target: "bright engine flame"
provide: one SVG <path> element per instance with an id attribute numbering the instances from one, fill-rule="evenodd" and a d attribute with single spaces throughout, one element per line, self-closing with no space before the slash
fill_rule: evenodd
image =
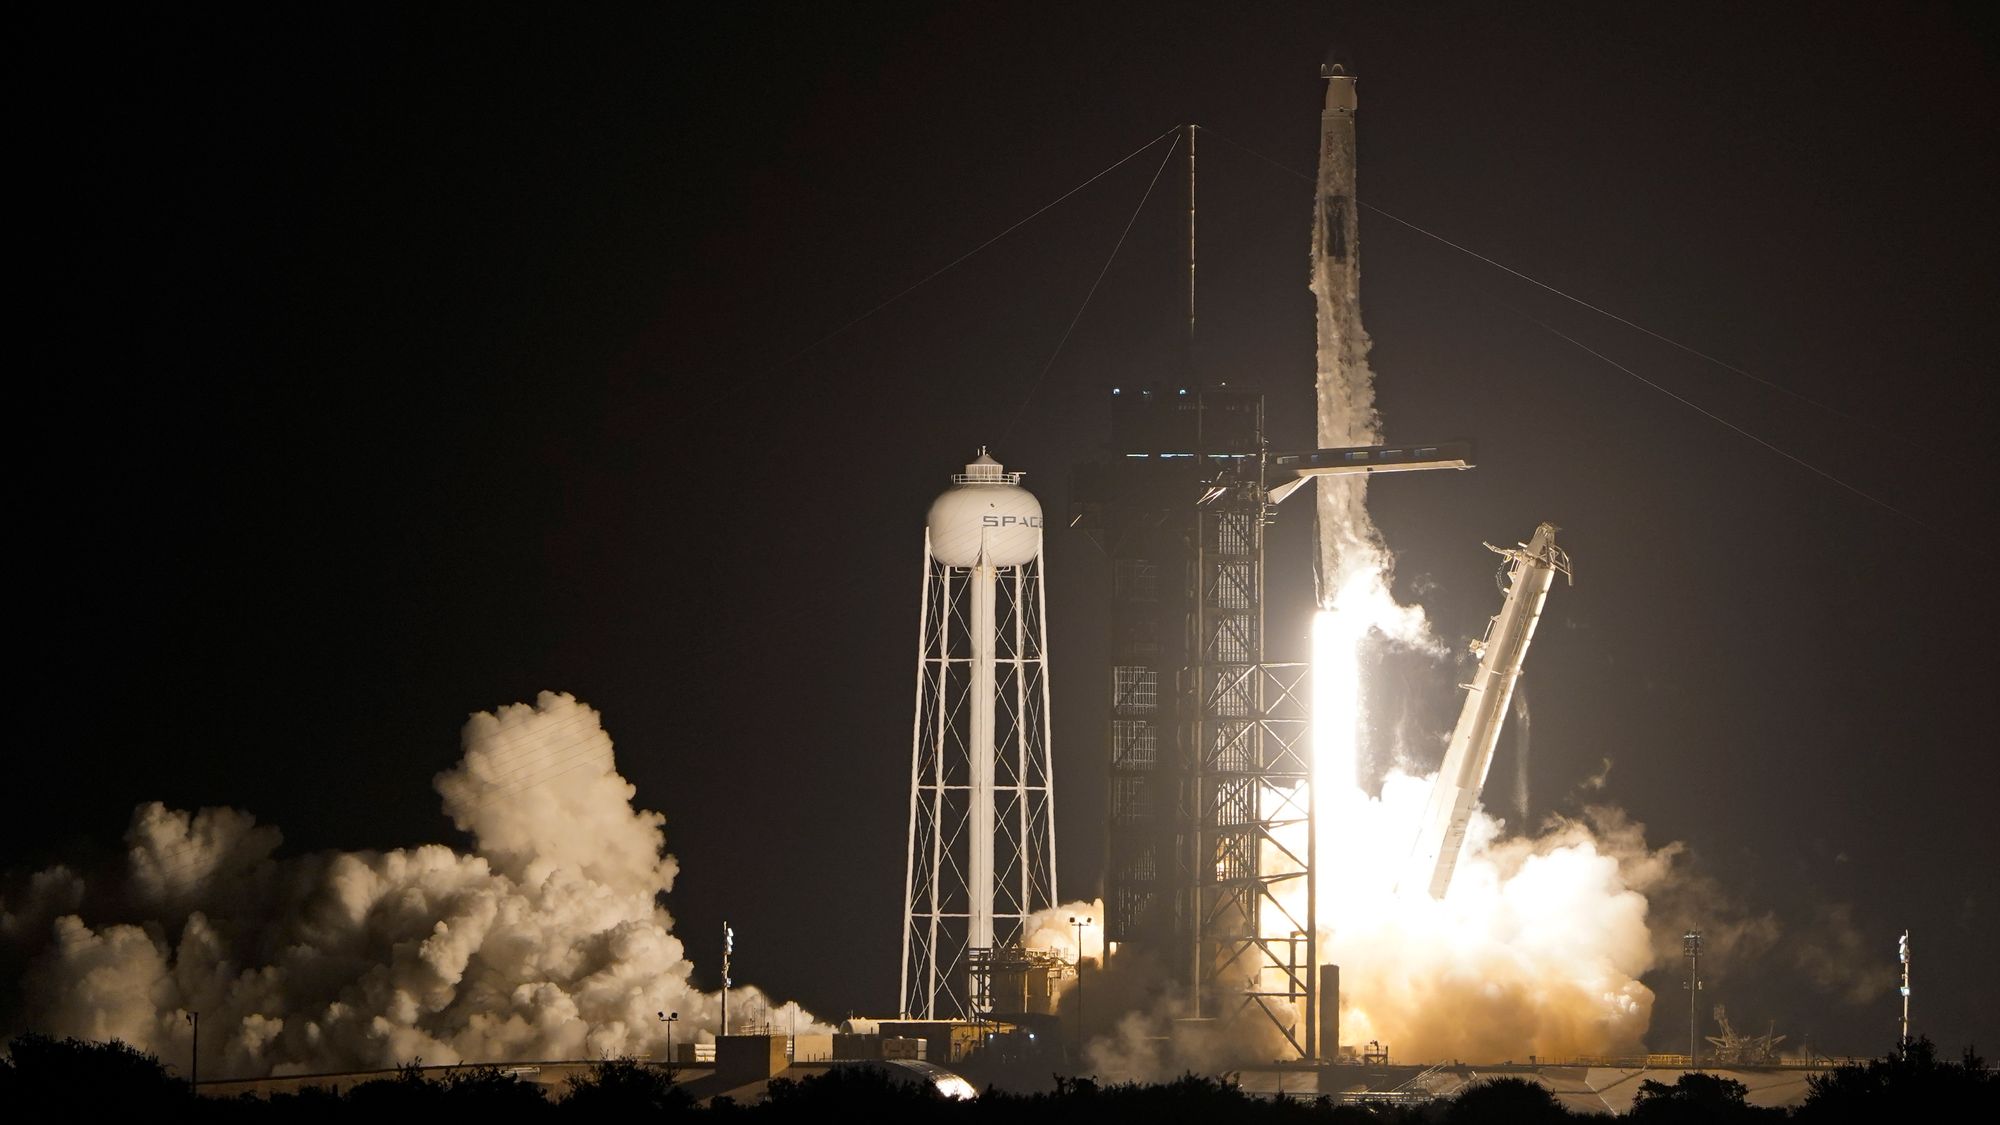
<path id="1" fill-rule="evenodd" d="M 1316 614 L 1312 628 L 1312 743 L 1314 776 L 1336 801 L 1350 788 L 1364 790 L 1359 753 L 1365 722 L 1361 701 L 1361 652 L 1371 632 L 1399 644 L 1438 656 L 1444 653 L 1432 636 L 1422 607 L 1397 605 L 1379 565 L 1353 566 L 1341 581 L 1330 602 Z"/>
<path id="2" fill-rule="evenodd" d="M 1363 649 L 1372 635 L 1442 656 L 1420 608 L 1396 605 L 1379 568 L 1357 564 L 1312 624 L 1312 743 L 1318 847 L 1313 871 L 1318 904 L 1319 961 L 1342 965 L 1341 1038 L 1348 1045 L 1377 1039 L 1409 1057 L 1494 1060 L 1534 1053 L 1559 1056 L 1636 1049 L 1649 1019 L 1652 996 L 1637 979 L 1652 963 L 1644 900 L 1617 856 L 1582 823 L 1562 821 L 1537 836 L 1502 839 L 1501 823 L 1477 813 L 1449 899 L 1399 892 L 1430 782 L 1390 770 L 1377 797 L 1370 797 L 1360 768 L 1367 727 L 1362 701 Z"/>
<path id="3" fill-rule="evenodd" d="M 1330 798 L 1361 785 L 1359 772 L 1360 664 L 1359 646 L 1367 626 L 1357 614 L 1327 608 L 1316 613 L 1311 632 L 1312 666 L 1312 745 L 1314 780 Z"/>

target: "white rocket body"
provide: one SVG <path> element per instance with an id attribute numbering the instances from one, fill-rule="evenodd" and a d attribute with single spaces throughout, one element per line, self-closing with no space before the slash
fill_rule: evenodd
<path id="1" fill-rule="evenodd" d="M 1370 340 L 1362 324 L 1360 308 L 1356 144 L 1357 79 L 1336 63 L 1321 68 L 1328 85 L 1321 118 L 1310 279 L 1316 307 L 1316 442 L 1320 449 L 1366 447 L 1381 442 L 1381 429 L 1368 362 Z M 1321 478 L 1316 483 L 1320 554 L 1315 564 L 1323 603 L 1344 584 L 1347 567 L 1374 556 L 1366 531 L 1372 527 L 1365 510 L 1367 480 L 1364 474 Z"/>

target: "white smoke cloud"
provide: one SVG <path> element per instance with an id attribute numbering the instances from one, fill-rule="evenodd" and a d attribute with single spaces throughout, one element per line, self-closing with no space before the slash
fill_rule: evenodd
<path id="1" fill-rule="evenodd" d="M 1577 816 L 1551 816 L 1532 832 L 1514 832 L 1483 808 L 1475 812 L 1452 884 L 1444 900 L 1397 885 L 1433 778 L 1391 771 L 1376 797 L 1357 789 L 1330 795 L 1321 816 L 1320 960 L 1341 966 L 1340 1043 L 1351 1049 L 1375 1040 L 1405 1059 L 1486 1062 L 1642 1053 L 1655 998 L 1641 977 L 1679 961 L 1681 933 L 1698 926 L 1705 934 L 1705 972 L 1711 981 L 1767 956 L 1781 932 L 1774 914 L 1748 908 L 1695 868 L 1684 844 L 1650 845 L 1643 826 L 1612 806 L 1593 805 Z"/>
<path id="2" fill-rule="evenodd" d="M 1814 984 L 1850 1005 L 1866 1004 L 1894 991 L 1898 984 L 1896 967 L 1878 954 L 1875 947 L 1868 942 L 1856 922 L 1852 905 L 1844 903 L 1820 905 L 1793 950 L 1796 964 Z"/>
<path id="3" fill-rule="evenodd" d="M 406 849 L 275 858 L 281 833 L 234 809 L 170 810 L 155 802 L 135 810 L 123 883 L 98 896 L 62 867 L 36 874 L 17 903 L 0 905 L 0 935 L 35 950 L 24 984 L 21 1030 L 123 1041 L 168 1059 L 185 1059 L 190 1041 L 187 1012 L 201 1013 L 202 1073 L 244 1076 L 387 1067 L 418 1058 L 437 1063 L 659 1055 L 668 1037 L 655 1012 L 679 1011 L 681 1040 L 713 1037 L 720 998 L 690 985 L 691 964 L 658 898 L 671 889 L 678 865 L 664 850 L 663 816 L 631 806 L 634 788 L 615 772 L 612 744 L 595 711 L 566 694 L 542 693 L 536 701 L 471 716 L 462 733 L 463 759 L 434 780 L 448 816 L 474 839 L 470 852 L 430 844 Z M 754 989 L 736 989 L 731 1002 L 768 1011 L 773 1026 L 828 1030 L 794 1004 L 773 1005 Z M 79 904 L 101 901 L 117 918 L 91 923 L 77 913 Z"/>
<path id="4" fill-rule="evenodd" d="M 1055 953 L 1071 965 L 1083 958 L 1082 972 L 1090 994 L 1089 1018 L 1081 1036 L 1084 1059 L 1091 1073 L 1112 1081 L 1166 1081 L 1190 1071 L 1215 1072 L 1282 1054 L 1276 1034 L 1260 1034 L 1264 1029 L 1245 1022 L 1224 1029 L 1213 1020 L 1187 1021 L 1184 989 L 1160 989 L 1164 967 L 1149 961 L 1114 960 L 1106 971 L 1103 899 L 1064 903 L 1030 915 L 1024 927 L 1023 945 L 1030 950 Z M 1077 1004 L 1078 977 L 1070 974 L 1059 981 L 1061 1022 L 1066 1029 L 1077 1029 L 1083 1020 Z M 1077 918 L 1086 919 L 1079 951 Z"/>
<path id="5" fill-rule="evenodd" d="M 1341 965 L 1341 1040 L 1350 1046 L 1376 1040 L 1403 1057 L 1481 1061 L 1621 1053 L 1640 1051 L 1654 998 L 1639 978 L 1657 962 L 1642 887 L 1664 878 L 1672 857 L 1646 849 L 1642 836 L 1607 842 L 1582 822 L 1558 820 L 1536 837 L 1505 837 L 1501 822 L 1477 812 L 1451 890 L 1443 900 L 1395 889 L 1430 783 L 1398 772 L 1387 777 L 1378 798 L 1354 791 L 1337 804 L 1334 871 L 1322 876 L 1322 959 Z"/>
<path id="6" fill-rule="evenodd" d="M 1103 958 L 1104 928 L 1102 898 L 1061 904 L 1030 914 L 1023 924 L 1022 946 L 1029 951 L 1057 953 L 1073 965 L 1079 956 L 1102 964 Z M 1087 923 L 1081 928 L 1082 940 L 1080 951 L 1078 944 L 1079 928 L 1071 919 L 1083 919 Z"/>
<path id="7" fill-rule="evenodd" d="M 1149 1008 L 1124 1011 L 1103 1033 L 1095 1034 L 1086 1042 L 1084 1054 L 1093 1073 L 1112 1081 L 1166 1082 L 1187 1073 L 1224 1073 L 1237 1067 L 1283 1056 L 1278 1035 L 1267 1021 L 1245 1019 L 1223 1027 L 1213 1019 L 1189 1020 L 1183 1001 L 1176 994 L 1157 998 Z"/>

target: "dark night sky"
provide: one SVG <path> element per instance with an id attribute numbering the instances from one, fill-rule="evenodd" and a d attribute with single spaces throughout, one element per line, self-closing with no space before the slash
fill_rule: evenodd
<path id="1" fill-rule="evenodd" d="M 739 931 L 738 975 L 835 1015 L 893 1004 L 921 515 L 945 476 L 985 442 L 1061 513 L 1068 465 L 1095 454 L 1101 387 L 1175 372 L 1182 200 L 1170 174 L 1018 425 L 1008 426 L 1152 174 L 1145 156 L 848 333 L 800 350 L 1178 122 L 1203 124 L 1201 370 L 1267 391 L 1280 440 L 1309 434 L 1313 328 L 1305 259 L 1311 188 L 1221 138 L 1310 172 L 1328 48 L 1360 74 L 1362 199 L 1833 408 L 1807 405 L 1592 315 L 1371 214 L 1363 216 L 1364 308 L 1391 434 L 1478 441 L 1477 471 L 1381 481 L 1372 508 L 1447 641 L 1475 636 L 1498 605 L 1482 540 L 1513 541 L 1545 518 L 1562 525 L 1579 581 L 1555 592 L 1532 658 L 1534 815 L 1574 808 L 1577 785 L 1612 758 L 1605 796 L 1692 855 L 1741 913 L 1773 912 L 1782 936 L 1754 961 L 1717 966 L 1732 1014 L 1833 1050 L 1878 1051 L 1892 1042 L 1894 933 L 1917 934 L 1917 1025 L 1947 1046 L 1999 1046 L 1992 699 L 1991 426 L 1996 404 L 1996 40 L 1967 5 L 1166 5 L 674 6 L 639 19 L 459 9 L 83 16 L 34 45 L 19 228 L 35 460 L 23 460 L 24 692 L 0 867 L 111 854 L 136 802 L 240 806 L 285 829 L 288 850 L 452 840 L 429 779 L 454 760 L 465 714 L 562 688 L 601 709 L 643 805 L 662 810 L 685 873 L 669 904 L 713 985 L 708 937 L 727 916 Z M 1078 536 L 1050 541 L 1060 856 L 1067 896 L 1097 892 L 1104 566 Z M 1756 445 L 1547 334 L 1537 317 L 1901 510 L 1893 514 Z M 1872 1004 L 1845 1004 L 1798 963 L 1849 936 L 1884 986 Z M 1304 506 L 1278 532 L 1281 587 L 1301 587 Z M 1677 1042 L 1672 976 L 1661 975 L 1657 1043 Z M 1413 694 L 1449 723 L 1453 669 Z"/>

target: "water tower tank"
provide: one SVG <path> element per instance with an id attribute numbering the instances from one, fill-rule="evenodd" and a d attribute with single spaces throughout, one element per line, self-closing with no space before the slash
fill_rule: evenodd
<path id="1" fill-rule="evenodd" d="M 1038 500 L 1018 483 L 1022 473 L 1007 473 L 983 448 L 962 474 L 953 475 L 953 486 L 940 495 L 931 506 L 927 520 L 932 554 L 938 561 L 953 567 L 1022 565 L 1034 560 L 1040 549 L 1044 520 Z"/>

